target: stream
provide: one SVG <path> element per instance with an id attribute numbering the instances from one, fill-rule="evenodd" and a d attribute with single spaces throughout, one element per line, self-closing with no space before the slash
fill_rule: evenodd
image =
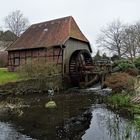
<path id="1" fill-rule="evenodd" d="M 136 128 L 128 114 L 126 116 L 122 116 L 107 108 L 107 106 L 103 103 L 102 96 L 96 95 L 92 92 L 87 91 L 80 93 L 60 94 L 55 96 L 51 99 L 46 95 L 22 95 L 15 97 L 15 99 L 9 97 L 1 101 L 0 116 L 0 140 L 140 140 L 140 132 Z M 45 104 L 51 100 L 56 103 L 56 108 L 45 108 Z M 2 108 L 2 102 L 5 105 Z M 13 105 L 16 104 L 16 106 Z"/>

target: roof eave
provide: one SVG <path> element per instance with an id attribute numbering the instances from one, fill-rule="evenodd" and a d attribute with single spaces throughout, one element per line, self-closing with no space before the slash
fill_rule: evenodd
<path id="1" fill-rule="evenodd" d="M 58 46 L 62 46 L 64 44 L 55 44 L 57 45 L 47 46 L 43 46 L 30 48 L 29 47 L 27 48 L 16 48 L 8 49 L 5 51 L 15 51 L 28 50 L 36 49 L 47 48 L 47 49 Z"/>

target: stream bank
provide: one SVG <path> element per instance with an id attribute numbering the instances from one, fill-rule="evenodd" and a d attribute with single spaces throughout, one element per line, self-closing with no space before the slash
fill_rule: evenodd
<path id="1" fill-rule="evenodd" d="M 47 93 L 48 89 L 53 89 L 57 92 L 61 91 L 65 89 L 63 85 L 63 83 L 62 76 L 60 75 L 52 75 L 54 76 L 41 77 L 43 78 L 35 79 L 27 79 L 14 82 L 9 82 L 5 84 L 1 85 L 0 86 L 0 95 L 2 96 L 10 94 L 17 95 L 33 94 L 38 93 Z"/>

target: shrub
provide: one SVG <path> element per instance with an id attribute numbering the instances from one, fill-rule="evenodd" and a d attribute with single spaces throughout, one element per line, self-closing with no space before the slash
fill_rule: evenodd
<path id="1" fill-rule="evenodd" d="M 139 70 L 136 68 L 129 68 L 124 71 L 125 72 L 132 76 L 137 76 L 139 74 Z"/>
<path id="2" fill-rule="evenodd" d="M 7 66 L 8 54 L 6 51 L 0 51 L 0 67 L 6 67 Z"/>
<path id="3" fill-rule="evenodd" d="M 118 67 L 120 71 L 124 71 L 130 68 L 133 69 L 131 68 L 135 68 L 135 66 L 131 61 L 123 59 L 119 60 L 114 61 L 113 68 Z"/>
<path id="4" fill-rule="evenodd" d="M 118 60 L 114 61 L 114 63 L 112 67 L 114 72 L 123 72 L 128 73 L 128 74 L 133 76 L 137 76 L 139 72 L 135 65 L 135 63 L 134 65 L 131 61 L 124 59 L 120 59 L 122 60 Z"/>
<path id="5" fill-rule="evenodd" d="M 134 78 L 128 74 L 123 72 L 124 73 L 120 73 L 118 72 L 116 73 L 115 73 L 111 75 L 106 78 L 105 83 L 106 86 L 111 88 L 113 92 L 122 92 L 120 91 L 124 90 L 128 92 L 130 92 L 134 90 Z"/>
<path id="6" fill-rule="evenodd" d="M 140 57 L 138 58 L 134 61 L 134 63 L 136 67 L 139 71 L 140 73 Z"/>
<path id="7" fill-rule="evenodd" d="M 120 59 L 120 57 L 118 55 L 114 54 L 111 58 L 112 61 L 115 61 Z"/>
<path id="8" fill-rule="evenodd" d="M 44 78 L 47 76 L 52 76 L 52 75 L 60 73 L 61 69 L 60 66 L 59 66 L 52 62 L 46 62 L 42 60 L 43 61 L 39 60 L 41 61 L 29 61 L 25 64 L 20 66 L 18 69 L 19 75 L 23 78 L 27 79 L 31 78 L 35 78 L 39 79 Z"/>

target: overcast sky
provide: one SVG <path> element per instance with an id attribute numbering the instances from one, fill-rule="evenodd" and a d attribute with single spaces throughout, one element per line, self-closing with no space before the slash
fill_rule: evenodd
<path id="1" fill-rule="evenodd" d="M 0 17 L 0 26 L 4 27 L 4 23 L 3 21 L 5 16 L 6 16 L 12 11 L 16 10 L 20 10 L 23 12 L 24 16 L 28 18 L 30 22 L 30 24 L 40 22 L 46 21 L 52 19 L 68 16 L 73 16 L 83 33 L 84 33 L 91 43 L 94 51 L 95 45 L 96 47 L 95 40 L 96 40 L 101 28 L 107 24 L 118 18 L 125 23 L 133 23 L 139 20 L 140 20 L 140 0 L 5 0 L 1 0 Z"/>

